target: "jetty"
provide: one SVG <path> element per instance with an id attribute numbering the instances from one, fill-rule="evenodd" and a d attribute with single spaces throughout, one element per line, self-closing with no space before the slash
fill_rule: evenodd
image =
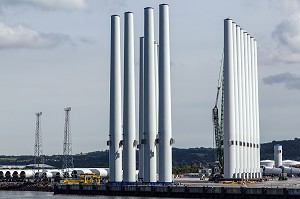
<path id="1" fill-rule="evenodd" d="M 285 198 L 287 199 L 300 198 L 300 189 L 291 188 L 275 187 L 255 187 L 251 188 L 242 186 L 238 187 L 220 186 L 197 186 L 175 185 L 169 186 L 159 185 L 155 186 L 133 185 L 113 185 L 107 184 L 103 185 L 83 184 L 69 185 L 71 184 L 58 184 L 54 186 L 54 194 L 65 194 L 88 195 L 96 195 L 119 196 L 132 196 L 155 197 L 182 198 L 213 198 L 220 199 L 218 198 L 229 199 L 277 199 Z"/>

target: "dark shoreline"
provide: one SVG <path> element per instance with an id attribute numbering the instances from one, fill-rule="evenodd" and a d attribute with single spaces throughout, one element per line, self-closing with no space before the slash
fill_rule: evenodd
<path id="1" fill-rule="evenodd" d="M 0 190 L 18 191 L 36 191 L 53 192 L 54 190 L 54 185 L 53 183 L 43 182 L 0 182 Z"/>

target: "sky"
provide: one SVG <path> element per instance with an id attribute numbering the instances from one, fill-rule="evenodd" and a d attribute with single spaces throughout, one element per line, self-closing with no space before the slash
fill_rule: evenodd
<path id="1" fill-rule="evenodd" d="M 143 12 L 145 7 L 152 6 L 155 12 L 155 37 L 158 41 L 158 8 L 160 3 L 169 3 L 170 9 L 171 65 L 173 137 L 176 141 L 174 148 L 213 147 L 213 128 L 211 114 L 217 91 L 217 83 L 223 48 L 223 20 L 230 17 L 258 41 L 258 61 L 261 143 L 278 140 L 299 138 L 300 66 L 300 1 L 294 0 L 229 0 L 225 1 L 219 0 L 204 1 L 194 0 L 179 1 L 114 0 L 0 0 L 0 132 L 1 138 L 0 155 L 32 155 L 34 151 L 36 120 L 35 112 L 42 112 L 41 120 L 43 153 L 47 155 L 63 153 L 63 142 L 65 107 L 72 107 L 70 114 L 73 154 L 109 149 L 106 145 L 109 129 L 109 80 L 110 58 L 110 15 L 117 14 L 121 15 L 122 36 L 123 34 L 124 12 L 134 11 L 135 35 L 136 96 L 138 96 L 139 37 L 143 35 Z"/>

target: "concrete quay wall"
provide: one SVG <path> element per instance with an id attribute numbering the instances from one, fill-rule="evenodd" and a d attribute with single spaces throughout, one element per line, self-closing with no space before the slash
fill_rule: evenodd
<path id="1" fill-rule="evenodd" d="M 197 198 L 236 199 L 275 199 L 288 198 L 286 199 L 300 198 L 300 189 L 274 188 L 264 188 L 230 187 L 210 187 L 206 186 L 200 187 L 178 186 L 155 186 L 133 185 L 86 185 L 82 184 L 78 185 L 71 185 L 59 184 L 54 186 L 54 194 L 65 194 L 88 195 L 101 195 L 124 196 L 133 196 L 156 197 L 185 198 Z"/>

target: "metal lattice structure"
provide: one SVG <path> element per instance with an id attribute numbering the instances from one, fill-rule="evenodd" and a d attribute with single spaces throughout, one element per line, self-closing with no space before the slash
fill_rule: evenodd
<path id="1" fill-rule="evenodd" d="M 65 111 L 65 121 L 64 134 L 63 151 L 63 169 L 65 169 L 65 173 L 69 173 L 69 169 L 72 168 L 74 168 L 72 152 L 72 145 L 71 136 L 70 119 L 70 115 L 71 107 L 68 107 L 64 109 Z"/>
<path id="2" fill-rule="evenodd" d="M 220 121 L 220 125 L 219 129 L 220 128 L 219 132 L 220 138 L 219 137 L 220 141 L 220 145 L 221 143 L 220 150 L 220 159 L 219 159 L 221 167 L 222 172 L 223 174 L 224 164 L 224 78 L 222 78 L 222 88 L 221 105 L 221 110 Z"/>
<path id="3" fill-rule="evenodd" d="M 44 164 L 44 159 L 42 155 L 43 155 L 42 143 L 42 139 L 41 122 L 41 118 L 42 112 L 38 112 L 37 114 L 36 112 L 36 127 L 35 136 L 34 153 L 34 163 L 37 167 L 39 172 L 40 164 Z"/>
<path id="4" fill-rule="evenodd" d="M 214 133 L 215 149 L 215 160 L 219 163 L 218 167 L 218 172 L 223 173 L 224 163 L 224 144 L 223 146 L 224 138 L 224 79 L 223 75 L 224 77 L 223 57 L 221 62 L 220 69 L 220 70 L 218 82 L 218 87 L 215 105 L 212 112 L 213 118 Z M 218 100 L 219 102 L 220 89 L 221 91 L 221 113 L 219 118 Z"/>

